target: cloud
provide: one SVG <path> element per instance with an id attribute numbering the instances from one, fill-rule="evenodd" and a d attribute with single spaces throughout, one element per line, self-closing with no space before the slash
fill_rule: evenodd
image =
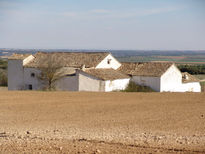
<path id="1" fill-rule="evenodd" d="M 91 19 L 101 17 L 99 18 L 116 19 L 122 19 L 133 18 L 146 17 L 146 16 L 162 14 L 176 11 L 181 9 L 183 8 L 177 7 L 167 7 L 163 8 L 158 8 L 148 9 L 130 10 L 112 10 L 100 9 L 96 9 L 84 12 L 81 12 L 75 13 L 75 17 L 77 17 L 87 19 Z"/>
<path id="2" fill-rule="evenodd" d="M 179 10 L 181 8 L 173 8 L 175 7 L 171 8 L 172 7 L 168 8 L 162 8 L 146 9 L 134 11 L 133 10 L 123 11 L 125 12 L 121 11 L 120 12 L 118 11 L 114 12 L 114 11 L 111 13 L 107 15 L 107 17 L 112 18 L 128 18 L 143 17 L 153 15 L 155 15 L 167 13 Z"/>
<path id="3" fill-rule="evenodd" d="M 140 16 L 144 16 L 151 15 L 159 14 L 171 12 L 181 9 L 182 8 L 174 7 L 170 7 L 166 8 L 159 8 L 151 9 L 143 10 L 140 12 L 139 13 Z"/>
<path id="4" fill-rule="evenodd" d="M 146 16 L 162 14 L 172 12 L 178 10 L 183 8 L 178 6 L 174 7 L 164 7 L 160 8 L 142 9 L 133 10 L 127 9 L 113 10 L 115 9 L 95 9 L 84 11 L 60 11 L 60 12 L 55 10 L 43 9 L 43 11 L 40 7 L 38 10 L 39 11 L 33 10 L 32 11 L 26 7 L 22 7 L 23 0 L 18 0 L 22 3 L 18 3 L 15 1 L 10 1 L 0 0 L 0 12 L 1 16 L 17 18 L 18 19 L 24 17 L 24 20 L 25 19 L 32 18 L 36 19 L 43 18 L 45 19 L 46 17 L 54 19 L 58 19 L 60 16 L 60 19 L 64 19 L 81 20 L 87 20 L 110 19 L 124 19 L 135 18 L 146 17 Z M 3 7 L 6 9 L 1 9 L 1 7 Z M 25 18 L 26 15 L 27 18 Z"/>
<path id="5" fill-rule="evenodd" d="M 63 16 L 68 17 L 77 17 L 78 15 L 78 13 L 76 12 L 61 12 L 63 13 L 59 13 L 57 14 Z"/>
<path id="6" fill-rule="evenodd" d="M 111 11 L 104 9 L 95 9 L 90 11 L 91 13 L 102 14 L 106 14 L 111 12 Z"/>

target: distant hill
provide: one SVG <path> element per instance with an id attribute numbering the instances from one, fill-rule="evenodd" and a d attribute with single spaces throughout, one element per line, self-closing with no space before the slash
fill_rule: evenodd
<path id="1" fill-rule="evenodd" d="M 205 57 L 205 50 L 201 50 L 197 51 L 193 50 L 183 50 L 185 51 L 179 50 L 171 50 L 167 51 L 157 50 L 91 50 L 81 49 L 77 50 L 69 49 L 16 49 L 0 48 L 0 56 L 6 55 L 10 55 L 13 53 L 35 53 L 39 51 L 52 52 L 90 52 L 106 52 L 104 51 L 110 52 L 116 57 L 122 57 L 139 56 L 189 56 L 204 55 Z"/>

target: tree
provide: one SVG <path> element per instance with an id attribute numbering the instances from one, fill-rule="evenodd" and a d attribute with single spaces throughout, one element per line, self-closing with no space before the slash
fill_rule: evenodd
<path id="1" fill-rule="evenodd" d="M 40 74 L 38 77 L 38 79 L 42 82 L 44 91 L 45 90 L 55 90 L 55 84 L 58 79 L 63 76 L 63 72 L 62 70 L 63 66 L 61 62 L 58 58 L 59 57 L 55 57 L 55 55 L 49 54 L 43 58 L 41 58 L 39 66 Z"/>

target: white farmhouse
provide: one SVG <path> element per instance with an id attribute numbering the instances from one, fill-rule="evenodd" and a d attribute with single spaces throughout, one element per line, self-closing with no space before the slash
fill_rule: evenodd
<path id="1" fill-rule="evenodd" d="M 186 81 L 183 78 L 183 76 L 179 69 L 178 69 L 174 63 L 162 62 L 148 62 L 144 63 L 122 63 L 121 67 L 117 70 L 132 77 L 131 81 L 135 82 L 136 84 L 150 87 L 154 90 L 160 92 L 201 92 L 201 88 L 199 83 L 200 82 L 195 80 L 195 82 Z M 192 77 L 192 81 L 193 81 L 193 75 Z M 188 83 L 183 83 L 185 82 L 190 82 Z"/>
<path id="2" fill-rule="evenodd" d="M 55 86 L 57 90 L 80 91 L 108 91 L 125 89 L 128 83 L 129 83 L 130 77 L 115 70 L 122 66 L 110 53 L 104 52 L 53 52 L 51 53 L 39 52 L 34 55 L 16 54 L 12 55 L 8 60 L 8 90 L 36 90 L 41 89 L 44 87 L 43 83 L 39 79 L 41 71 L 40 67 L 46 65 L 44 64 L 53 63 L 49 65 L 60 65 L 61 67 L 60 71 L 64 74 L 55 82 Z"/>
<path id="3" fill-rule="evenodd" d="M 39 81 L 39 77 L 42 70 L 41 67 L 45 67 L 47 63 L 47 65 L 60 66 L 57 73 L 61 74 L 60 78 L 55 82 L 55 87 L 57 90 L 78 91 L 103 91 L 107 92 L 117 90 L 122 90 L 126 88 L 130 80 L 135 82 L 136 84 L 150 87 L 154 90 L 160 92 L 200 92 L 201 88 L 199 81 L 189 74 L 188 73 L 182 74 L 175 64 L 171 63 L 150 62 L 140 63 L 121 63 L 116 60 L 110 53 L 106 52 L 52 52 L 48 53 L 44 52 L 39 52 L 33 55 L 23 54 L 15 54 L 11 56 L 8 60 L 8 90 L 34 90 L 43 89 L 44 85 L 40 79 Z"/>

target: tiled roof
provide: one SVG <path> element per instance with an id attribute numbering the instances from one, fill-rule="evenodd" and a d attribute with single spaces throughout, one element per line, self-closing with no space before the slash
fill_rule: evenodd
<path id="1" fill-rule="evenodd" d="M 198 82 L 201 81 L 192 75 L 186 72 L 183 72 L 182 75 L 182 81 L 183 83 L 194 82 Z"/>
<path id="2" fill-rule="evenodd" d="M 130 78 L 130 77 L 124 74 L 120 73 L 120 72 L 113 69 L 87 69 L 83 71 L 86 72 L 86 73 L 91 75 L 97 78 L 104 80 L 110 80 L 123 79 Z"/>
<path id="3" fill-rule="evenodd" d="M 17 59 L 21 60 L 22 60 L 26 58 L 32 54 L 17 54 L 15 53 L 13 54 L 7 58 L 9 59 L 13 59 L 16 60 L 14 59 L 19 60 Z"/>
<path id="4" fill-rule="evenodd" d="M 95 67 L 107 56 L 111 53 L 105 52 L 49 52 L 39 52 L 34 55 L 35 58 L 32 61 L 25 65 L 25 67 L 35 67 L 33 68 L 41 67 L 46 64 L 52 62 L 52 63 L 56 63 L 56 65 L 59 65 L 63 67 L 70 67 L 81 68 L 84 64 L 86 68 Z"/>
<path id="5" fill-rule="evenodd" d="M 146 76 L 159 77 L 164 74 L 171 65 L 173 65 L 173 63 L 163 62 L 151 62 L 137 63 L 133 63 L 129 62 L 131 63 L 122 63 L 121 67 L 117 70 L 119 71 L 126 74 L 136 76 Z"/>

